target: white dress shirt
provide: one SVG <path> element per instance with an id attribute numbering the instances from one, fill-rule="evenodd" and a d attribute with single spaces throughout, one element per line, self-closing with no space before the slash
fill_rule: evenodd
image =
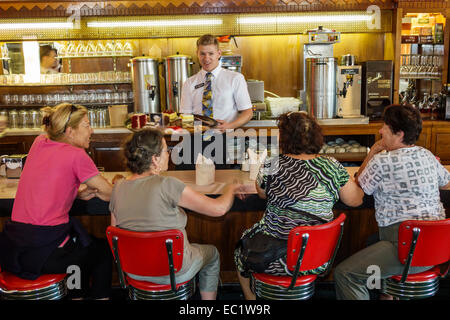
<path id="1" fill-rule="evenodd" d="M 213 114 L 213 118 L 217 120 L 223 120 L 226 122 L 232 122 L 237 118 L 238 112 L 247 109 L 252 108 L 251 102 L 244 76 L 240 73 L 224 69 L 220 65 L 212 71 L 211 83 Z M 180 113 L 197 114 L 203 114 L 202 107 L 203 94 L 205 87 L 205 80 L 207 71 L 201 69 L 198 73 L 187 79 L 183 85 L 181 98 L 180 109 Z"/>

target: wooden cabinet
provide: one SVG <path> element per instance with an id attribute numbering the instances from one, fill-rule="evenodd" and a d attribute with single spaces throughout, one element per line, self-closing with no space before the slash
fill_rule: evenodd
<path id="1" fill-rule="evenodd" d="M 92 135 L 90 147 L 87 151 L 99 168 L 103 168 L 106 171 L 125 171 L 126 168 L 122 153 L 122 145 L 127 136 L 132 132 L 117 132 L 115 133 L 96 133 Z M 446 165 L 450 165 L 450 122 L 446 121 L 424 121 L 422 132 L 416 144 L 428 149 L 441 159 L 442 163 Z M 322 126 L 326 141 L 335 139 L 337 137 L 342 137 L 347 140 L 352 139 L 356 140 L 364 146 L 370 147 L 373 143 L 381 138 L 379 131 L 383 122 L 372 122 L 366 125 L 326 126 Z M 0 155 L 9 154 L 27 153 L 37 135 L 18 135 L 16 136 L 7 136 L 0 139 Z M 273 128 L 252 128 L 255 135 L 265 135 L 275 137 L 278 135 L 278 129 Z M 334 154 L 339 161 L 346 162 L 362 162 L 365 157 L 365 153 L 358 153 L 349 157 L 339 159 L 339 154 Z M 170 141 L 170 137 L 166 137 L 168 145 L 173 146 L 180 142 L 178 141 Z M 168 170 L 174 170 L 174 165 L 170 162 Z"/>
<path id="2" fill-rule="evenodd" d="M 450 165 L 450 122 L 440 121 L 433 126 L 431 147 L 430 150 L 437 156 L 441 159 L 442 164 L 446 165 Z"/>
<path id="3" fill-rule="evenodd" d="M 0 138 L 0 155 L 23 154 L 28 152 L 36 136 L 34 135 L 28 135 L 24 136 L 9 136 Z"/>
<path id="4" fill-rule="evenodd" d="M 130 133 L 114 133 L 110 134 L 94 134 L 91 139 L 90 147 L 87 151 L 99 168 L 105 171 L 126 171 L 125 161 L 123 161 L 122 150 L 123 150 L 122 145 L 123 142 Z"/>

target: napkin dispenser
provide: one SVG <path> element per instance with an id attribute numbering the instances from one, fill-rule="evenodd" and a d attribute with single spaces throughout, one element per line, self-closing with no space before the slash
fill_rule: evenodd
<path id="1" fill-rule="evenodd" d="M 201 154 L 198 154 L 198 156 L 196 160 L 196 185 L 202 186 L 207 185 L 213 184 L 215 181 L 215 166 L 213 161 L 212 160 L 205 157 Z"/>
<path id="2" fill-rule="evenodd" d="M 20 176 L 24 167 L 27 156 L 27 154 L 18 154 L 14 155 L 2 156 L 2 163 L 5 164 L 5 169 L 6 177 L 16 179 L 20 178 Z"/>

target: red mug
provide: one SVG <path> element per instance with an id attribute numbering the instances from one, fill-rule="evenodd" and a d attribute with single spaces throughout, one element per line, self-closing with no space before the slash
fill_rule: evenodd
<path id="1" fill-rule="evenodd" d="M 138 129 L 142 128 L 146 125 L 147 121 L 147 116 L 144 114 L 133 114 L 131 118 L 131 122 L 133 130 L 134 129 Z"/>

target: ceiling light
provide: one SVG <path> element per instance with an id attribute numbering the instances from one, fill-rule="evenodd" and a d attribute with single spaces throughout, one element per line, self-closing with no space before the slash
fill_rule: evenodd
<path id="1" fill-rule="evenodd" d="M 301 16 L 290 16 L 268 17 L 244 17 L 238 18 L 238 23 L 243 24 L 285 23 L 302 23 L 327 22 L 331 23 L 336 22 L 346 22 L 369 21 L 374 17 L 371 15 L 364 15 L 360 14 L 358 15 L 323 15 Z"/>
<path id="2" fill-rule="evenodd" d="M 222 19 L 182 19 L 178 20 L 146 20 L 124 21 L 92 21 L 87 23 L 87 27 L 96 27 L 100 28 L 109 27 L 154 27 L 177 26 L 186 26 L 209 25 L 220 25 L 223 23 Z"/>
<path id="3" fill-rule="evenodd" d="M 35 23 L 31 22 L 26 22 L 22 23 L 0 23 L 0 30 L 5 30 L 26 29 L 73 29 L 73 26 L 74 27 L 72 22 L 38 22 Z"/>

